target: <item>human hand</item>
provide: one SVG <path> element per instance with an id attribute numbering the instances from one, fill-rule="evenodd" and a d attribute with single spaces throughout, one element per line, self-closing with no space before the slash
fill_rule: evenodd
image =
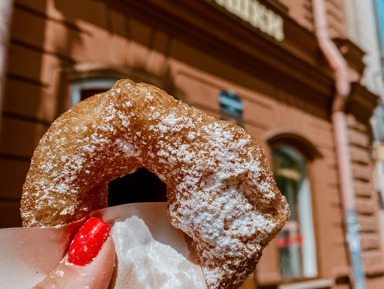
<path id="1" fill-rule="evenodd" d="M 84 223 L 75 236 L 70 246 L 67 254 L 53 271 L 41 282 L 31 289 L 46 289 L 50 288 L 65 289 L 81 288 L 88 289 L 106 289 L 110 285 L 115 263 L 115 248 L 112 238 L 109 236 L 110 226 L 106 223 L 98 218 L 92 217 Z"/>

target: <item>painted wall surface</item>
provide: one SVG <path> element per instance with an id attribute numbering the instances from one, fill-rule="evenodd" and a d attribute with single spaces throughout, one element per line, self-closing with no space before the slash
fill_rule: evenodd
<path id="1" fill-rule="evenodd" d="M 205 111 L 214 117 L 221 117 L 219 97 L 222 90 L 233 92 L 242 100 L 244 129 L 260 142 L 268 157 L 272 160 L 272 147 L 278 143 L 286 144 L 296 148 L 308 158 L 308 177 L 310 181 L 318 274 L 310 288 L 348 288 L 350 270 L 345 243 L 344 219 L 338 181 L 336 157 L 330 111 L 333 95 L 333 75 L 318 47 L 313 32 L 311 1 L 260 1 L 282 17 L 285 37 L 282 41 L 274 39 L 253 27 L 206 1 L 184 2 L 161 1 L 156 4 L 166 12 L 184 14 L 179 23 L 167 22 L 149 4 L 146 11 L 140 1 L 113 1 L 65 0 L 16 0 L 12 24 L 0 145 L 0 227 L 20 226 L 19 205 L 22 187 L 32 154 L 40 138 L 55 118 L 70 107 L 73 81 L 90 77 L 129 78 L 157 85 L 176 97 Z M 384 266 L 377 219 L 378 202 L 373 191 L 372 164 L 370 157 L 369 124 L 366 116 L 372 112 L 372 95 L 359 85 L 348 112 L 348 125 L 356 195 L 359 199 L 357 209 L 362 235 L 363 258 L 366 266 L 368 288 L 384 288 Z M 265 251 L 257 271 L 242 288 L 279 288 L 283 284 L 298 284 L 306 280 L 283 280 L 280 273 L 277 244 L 275 239 Z M 343 0 L 327 1 L 330 34 L 341 39 L 347 35 Z M 195 33 L 201 22 L 193 20 L 200 14 L 212 16 L 213 20 L 202 17 L 198 19 L 206 22 L 206 34 Z M 231 38 L 234 46 L 216 46 L 218 42 L 231 45 Z M 214 22 L 221 24 L 222 30 L 215 30 Z M 292 31 L 301 34 L 300 38 L 293 39 Z M 165 21 L 155 25 L 156 17 Z M 266 57 L 272 65 L 263 65 Z M 187 6 L 195 10 L 185 12 Z M 298 69 L 297 64 L 307 70 Z"/>

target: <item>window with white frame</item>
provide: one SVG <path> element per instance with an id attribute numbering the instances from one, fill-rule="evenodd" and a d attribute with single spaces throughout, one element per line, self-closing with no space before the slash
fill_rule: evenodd
<path id="1" fill-rule="evenodd" d="M 162 202 L 166 201 L 166 185 L 153 173 L 144 168 L 140 168 L 134 173 L 112 181 L 108 185 L 109 190 L 108 201 L 108 205 L 111 206 L 128 203 L 145 202 Z M 118 79 L 105 77 L 92 77 L 73 81 L 71 92 L 71 104 L 72 106 L 83 100 L 96 94 L 104 92 L 110 89 L 115 84 Z"/>
<path id="2" fill-rule="evenodd" d="M 106 78 L 97 77 L 93 78 L 89 78 L 74 80 L 72 84 L 71 99 L 71 104 L 72 106 L 85 99 L 89 97 L 98 93 L 104 92 L 108 90 L 116 83 L 117 79 L 113 78 Z"/>
<path id="3" fill-rule="evenodd" d="M 317 277 L 317 268 L 316 247 L 314 235 L 311 194 L 307 172 L 306 159 L 295 149 L 288 147 L 279 147 L 273 150 L 274 175 L 278 187 L 284 196 L 286 197 L 290 207 L 291 215 L 289 220 L 283 229 L 279 234 L 277 239 L 279 250 L 280 266 L 281 276 L 285 279 Z"/>

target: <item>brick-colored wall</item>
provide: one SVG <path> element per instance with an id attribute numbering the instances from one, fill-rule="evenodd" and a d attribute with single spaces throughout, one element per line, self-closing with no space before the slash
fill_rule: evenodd
<path id="1" fill-rule="evenodd" d="M 287 6 L 289 10 L 288 9 L 288 14 L 294 19 L 301 25 L 312 32 L 314 29 L 312 9 L 312 1 L 310 0 L 281 0 L 280 2 Z"/>
<path id="2" fill-rule="evenodd" d="M 336 38 L 340 37 L 342 38 L 346 36 L 346 24 L 344 8 L 344 4 L 342 0 L 326 0 L 325 3 L 329 33 L 331 38 Z M 280 2 L 287 6 L 289 15 L 302 26 L 311 31 L 314 31 L 314 20 L 312 4 L 312 0 L 281 0 Z"/>

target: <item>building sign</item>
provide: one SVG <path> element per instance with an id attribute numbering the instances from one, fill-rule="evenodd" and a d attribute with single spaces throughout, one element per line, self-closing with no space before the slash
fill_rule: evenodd
<path id="1" fill-rule="evenodd" d="M 284 38 L 283 18 L 256 0 L 210 0 L 224 8 L 229 12 L 245 21 L 254 27 L 258 29 L 279 41 L 282 41 Z"/>

